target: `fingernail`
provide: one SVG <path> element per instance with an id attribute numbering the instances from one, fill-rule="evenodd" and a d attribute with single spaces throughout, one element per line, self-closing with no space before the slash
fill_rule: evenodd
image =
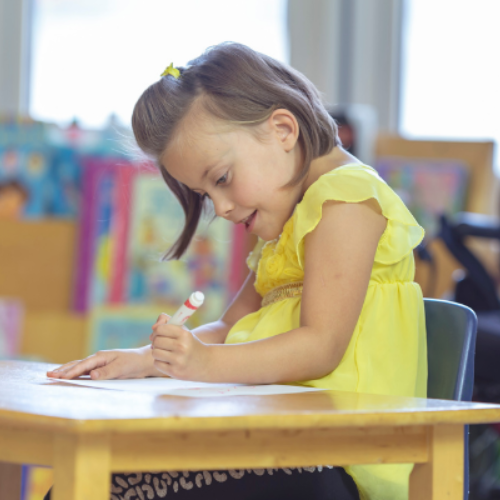
<path id="1" fill-rule="evenodd" d="M 100 374 L 99 373 L 98 371 L 92 371 L 92 374 L 93 378 L 98 378 Z"/>

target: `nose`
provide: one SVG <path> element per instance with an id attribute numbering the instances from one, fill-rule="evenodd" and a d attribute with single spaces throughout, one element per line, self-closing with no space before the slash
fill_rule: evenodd
<path id="1" fill-rule="evenodd" d="M 227 218 L 234 208 L 234 203 L 228 198 L 221 194 L 214 196 L 212 195 L 211 197 L 214 207 L 215 212 L 218 217 Z"/>

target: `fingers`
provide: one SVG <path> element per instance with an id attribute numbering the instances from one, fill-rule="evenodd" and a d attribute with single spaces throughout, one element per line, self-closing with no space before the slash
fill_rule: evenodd
<path id="1" fill-rule="evenodd" d="M 163 336 L 156 336 L 151 345 L 153 352 L 153 358 L 155 358 L 155 351 L 160 351 L 181 352 L 185 351 L 186 347 L 186 343 L 182 339 Z"/>
<path id="2" fill-rule="evenodd" d="M 169 326 L 167 327 L 160 327 L 153 337 L 151 346 L 152 350 L 152 355 L 155 360 L 159 360 L 168 363 L 172 360 L 172 355 L 186 352 L 189 339 L 185 337 L 188 335 L 192 335 L 191 332 L 185 330 L 179 327 L 174 326 L 174 327 Z"/>
<path id="3" fill-rule="evenodd" d="M 174 327 L 175 329 L 170 336 L 160 335 L 156 335 L 152 343 L 152 356 L 154 360 L 154 366 L 163 373 L 175 377 L 179 370 L 183 368 L 189 356 L 190 346 L 192 343 L 192 333 L 179 327 Z M 168 331 L 172 328 L 168 326 Z"/>
<path id="4" fill-rule="evenodd" d="M 173 377 L 173 375 L 172 368 L 170 364 L 162 361 L 156 360 L 154 362 L 154 367 L 159 371 L 165 375 L 168 375 L 169 377 Z"/>
<path id="5" fill-rule="evenodd" d="M 81 362 L 81 360 L 75 360 L 77 361 L 72 361 L 65 364 L 57 368 L 58 369 L 51 370 L 47 372 L 47 376 L 50 377 L 58 378 L 58 375 L 67 371 L 68 369 Z"/>
<path id="6" fill-rule="evenodd" d="M 161 313 L 155 323 L 152 327 L 153 329 L 162 324 L 166 324 L 167 322 L 170 318 L 170 316 L 165 313 Z"/>
<path id="7" fill-rule="evenodd" d="M 153 332 L 150 334 L 149 338 L 153 344 L 156 338 L 160 337 L 179 338 L 186 334 L 186 332 L 190 334 L 190 332 L 181 327 L 174 325 L 169 325 L 165 324 L 161 324 L 153 328 Z"/>
<path id="8" fill-rule="evenodd" d="M 122 366 L 117 357 L 117 359 L 110 363 L 99 367 L 96 369 L 91 370 L 89 374 L 92 380 L 108 380 L 115 379 L 128 378 L 123 376 L 124 371 Z"/>
<path id="9" fill-rule="evenodd" d="M 47 376 L 57 378 L 61 378 L 62 375 L 64 375 L 74 367 L 86 360 L 76 360 L 67 363 L 63 365 L 56 369 L 47 372 Z"/>
<path id="10" fill-rule="evenodd" d="M 178 326 L 167 325 L 163 325 L 157 328 L 157 334 L 154 339 L 152 345 L 152 357 L 154 361 L 154 366 L 158 371 L 175 378 L 189 380 L 199 380 L 200 372 L 208 359 L 205 344 L 199 341 L 193 333 Z"/>
<path id="11" fill-rule="evenodd" d="M 152 332 L 149 337 L 150 340 L 153 341 L 155 331 L 159 326 L 167 324 L 167 323 L 170 318 L 170 316 L 165 313 L 161 313 L 158 317 L 157 321 L 155 323 L 152 327 Z"/>
<path id="12" fill-rule="evenodd" d="M 71 379 L 76 378 L 82 375 L 90 375 L 92 379 L 101 378 L 98 370 L 96 374 L 96 369 L 102 367 L 112 361 L 113 357 L 111 351 L 107 353 L 96 353 L 83 360 L 79 360 L 68 363 L 57 369 L 47 373 L 47 376 L 60 379 Z"/>
<path id="13" fill-rule="evenodd" d="M 173 362 L 176 355 L 176 351 L 157 348 L 154 348 L 152 352 L 152 353 L 154 360 L 161 361 L 166 363 L 170 363 Z"/>

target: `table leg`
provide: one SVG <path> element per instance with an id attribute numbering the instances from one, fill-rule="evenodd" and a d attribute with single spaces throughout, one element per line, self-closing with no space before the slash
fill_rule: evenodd
<path id="1" fill-rule="evenodd" d="M 103 435 L 96 436 L 91 435 L 57 435 L 54 450 L 54 484 L 52 500 L 109 500 L 110 496 L 111 477 L 110 472 L 110 450 L 108 437 Z"/>
<path id="2" fill-rule="evenodd" d="M 410 478 L 410 500 L 463 500 L 464 445 L 464 425 L 437 425 L 430 428 L 428 441 L 429 461 L 422 464 L 416 464 Z"/>
<path id="3" fill-rule="evenodd" d="M 0 462 L 0 500 L 16 500 L 20 499 L 21 493 L 22 464 L 13 464 L 4 462 Z"/>

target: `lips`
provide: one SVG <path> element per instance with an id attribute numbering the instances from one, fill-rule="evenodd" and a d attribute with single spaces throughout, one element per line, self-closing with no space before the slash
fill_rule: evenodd
<path id="1" fill-rule="evenodd" d="M 250 230 L 253 222 L 257 213 L 257 210 L 254 211 L 254 212 L 244 219 L 239 222 L 243 224 L 244 224 L 246 228 L 247 231 Z"/>

